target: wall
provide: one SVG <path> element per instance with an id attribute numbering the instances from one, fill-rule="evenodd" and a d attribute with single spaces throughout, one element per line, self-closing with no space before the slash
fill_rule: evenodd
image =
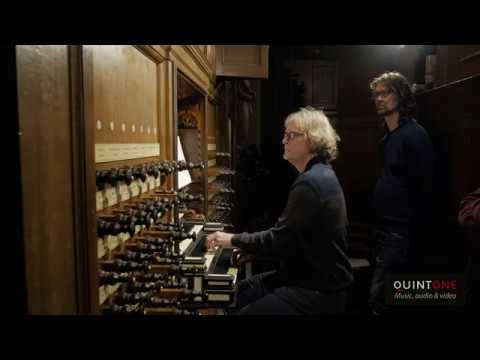
<path id="1" fill-rule="evenodd" d="M 480 73 L 480 45 L 441 45 L 436 47 L 437 59 L 437 64 L 435 70 L 435 86 L 439 86 L 471 76 Z"/>
<path id="2" fill-rule="evenodd" d="M 373 78 L 386 71 L 400 71 L 412 82 L 417 81 L 418 76 L 417 72 L 419 61 L 423 61 L 421 57 L 422 51 L 420 46 L 412 45 L 401 47 L 397 45 L 366 45 L 362 46 L 330 46 L 290 47 L 272 49 L 275 74 L 273 74 L 272 95 L 274 104 L 269 104 L 272 111 L 278 119 L 271 118 L 271 124 L 283 129 L 283 117 L 300 105 L 308 105 L 308 96 L 305 96 L 305 102 L 301 104 L 301 97 L 297 96 L 298 89 L 293 87 L 287 77 L 294 72 L 289 70 L 289 63 L 309 63 L 322 62 L 336 64 L 338 69 L 337 84 L 337 102 L 331 117 L 335 118 L 338 133 L 342 140 L 339 144 L 340 156 L 333 164 L 346 195 L 349 213 L 352 218 L 367 218 L 371 212 L 364 210 L 370 203 L 370 194 L 380 173 L 379 155 L 377 145 L 381 135 L 380 122 L 376 116 L 373 103 L 370 99 L 369 84 Z M 312 87 L 316 87 L 311 67 L 305 66 L 299 73 L 299 80 Z M 279 149 L 275 154 L 270 150 L 271 156 L 281 156 L 281 143 L 270 139 L 271 146 L 275 146 Z M 287 191 L 290 180 L 285 182 L 282 191 Z M 278 162 L 284 171 L 289 171 L 287 166 Z M 281 130 L 277 131 L 270 128 L 270 132 L 280 134 Z M 266 136 L 263 141 L 269 141 Z"/>

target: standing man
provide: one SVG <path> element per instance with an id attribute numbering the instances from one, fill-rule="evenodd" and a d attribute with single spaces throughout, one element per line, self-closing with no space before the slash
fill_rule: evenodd
<path id="1" fill-rule="evenodd" d="M 434 222 L 434 159 L 432 143 L 426 131 L 413 117 L 415 106 L 415 100 L 408 80 L 398 72 L 387 72 L 374 79 L 370 85 L 378 116 L 382 117 L 385 133 L 379 144 L 382 157 L 382 174 L 375 187 L 373 196 L 376 219 L 376 232 L 377 248 L 375 252 L 375 265 L 370 292 L 369 305 L 375 315 L 387 310 L 385 303 L 385 276 L 392 273 L 400 273 L 415 270 L 425 254 Z"/>

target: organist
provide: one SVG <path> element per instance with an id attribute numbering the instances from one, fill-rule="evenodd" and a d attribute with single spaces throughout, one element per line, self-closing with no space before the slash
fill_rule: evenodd
<path id="1" fill-rule="evenodd" d="M 214 232 L 208 236 L 207 243 L 210 248 L 235 246 L 248 255 L 281 259 L 281 265 L 279 270 L 256 275 L 241 281 L 238 285 L 237 305 L 239 309 L 238 314 L 251 315 L 286 315 L 337 314 L 345 311 L 346 301 L 346 289 L 353 281 L 352 270 L 346 253 L 347 243 L 347 217 L 343 191 L 332 168 L 329 164 L 337 155 L 337 144 L 338 136 L 323 112 L 310 108 L 305 108 L 288 116 L 285 121 L 284 146 L 284 159 L 290 162 L 298 171 L 299 175 L 291 188 L 286 207 L 274 226 L 267 230 L 254 233 L 231 234 L 223 232 Z"/>

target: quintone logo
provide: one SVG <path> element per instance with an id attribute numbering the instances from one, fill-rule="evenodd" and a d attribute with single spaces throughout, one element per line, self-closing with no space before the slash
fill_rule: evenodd
<path id="1" fill-rule="evenodd" d="M 393 282 L 393 286 L 395 290 L 399 291 L 404 290 L 426 290 L 433 289 L 438 290 L 442 289 L 457 290 L 457 281 L 455 280 L 404 280 L 400 281 L 398 280 Z"/>

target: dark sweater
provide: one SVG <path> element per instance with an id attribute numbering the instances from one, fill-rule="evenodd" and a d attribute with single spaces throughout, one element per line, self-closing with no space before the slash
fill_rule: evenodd
<path id="1" fill-rule="evenodd" d="M 399 120 L 399 126 L 391 132 L 387 130 L 379 145 L 382 157 L 383 173 L 375 186 L 374 195 L 374 205 L 379 225 L 393 223 L 394 230 L 400 232 L 402 227 L 410 233 L 414 231 L 426 230 L 433 220 L 434 204 L 434 159 L 433 148 L 430 138 L 424 128 L 411 118 L 404 117 Z"/>
<path id="2" fill-rule="evenodd" d="M 347 242 L 347 229 L 348 223 L 343 192 L 335 174 L 330 165 L 324 163 L 317 156 L 308 163 L 304 172 L 300 174 L 291 187 L 289 196 L 285 210 L 271 229 L 254 233 L 235 234 L 231 243 L 249 253 L 261 256 L 271 257 L 281 260 L 279 276 L 284 286 L 295 286 L 329 292 L 346 288 L 353 280 L 350 263 L 346 254 Z"/>

